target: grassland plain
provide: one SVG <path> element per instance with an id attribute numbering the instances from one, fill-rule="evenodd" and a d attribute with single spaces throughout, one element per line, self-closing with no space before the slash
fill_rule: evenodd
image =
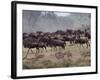
<path id="1" fill-rule="evenodd" d="M 64 49 L 60 49 L 58 46 L 56 51 L 55 48 L 52 48 L 52 49 L 49 47 L 48 46 L 46 50 L 41 48 L 39 53 L 36 53 L 36 49 L 35 48 L 31 50 L 33 51 L 30 50 L 27 56 L 28 57 L 22 60 L 23 68 L 24 69 L 33 69 L 48 68 L 53 68 L 68 67 L 79 67 L 90 66 L 91 64 L 91 53 L 90 55 L 91 51 L 89 46 L 88 49 L 84 43 L 83 47 L 79 45 L 75 44 L 73 45 L 69 45 L 71 44 L 67 43 L 65 49 L 64 51 Z M 29 48 L 24 48 L 23 46 L 22 51 L 22 56 L 25 57 L 27 53 L 28 49 Z"/>

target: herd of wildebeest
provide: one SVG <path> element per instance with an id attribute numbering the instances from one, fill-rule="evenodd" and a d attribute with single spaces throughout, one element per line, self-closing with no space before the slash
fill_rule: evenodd
<path id="1" fill-rule="evenodd" d="M 88 48 L 90 45 L 90 40 L 91 38 L 90 31 L 87 30 L 89 29 L 79 30 L 81 29 L 76 30 L 68 29 L 64 31 L 62 30 L 58 30 L 54 32 L 44 32 L 40 31 L 28 33 L 23 33 L 23 46 L 24 48 L 28 48 L 27 54 L 26 55 L 23 59 L 27 58 L 27 56 L 30 50 L 33 52 L 32 49 L 35 48 L 36 50 L 35 54 L 39 53 L 40 51 L 40 49 L 47 51 L 48 51 L 48 48 L 46 47 L 50 47 L 52 52 L 54 50 L 67 49 L 64 47 L 69 46 L 78 45 L 80 47 L 84 48 Z M 67 44 L 67 42 L 69 43 L 71 44 Z M 84 46 L 85 45 L 87 46 Z"/>

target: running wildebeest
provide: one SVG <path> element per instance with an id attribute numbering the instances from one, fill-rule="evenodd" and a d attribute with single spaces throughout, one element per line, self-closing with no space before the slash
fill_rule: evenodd
<path id="1" fill-rule="evenodd" d="M 89 40 L 85 37 L 86 38 L 81 39 L 83 38 L 79 38 L 75 39 L 74 43 L 77 44 L 81 44 L 79 45 L 83 47 L 83 44 L 86 44 L 87 45 L 87 49 L 90 45 Z"/>
<path id="2" fill-rule="evenodd" d="M 32 49 L 35 48 L 36 50 L 36 54 L 38 51 L 38 54 L 41 50 L 41 53 L 44 49 L 46 52 L 48 48 L 46 47 L 50 47 L 52 49 L 50 50 L 55 49 L 57 50 L 57 48 L 65 49 L 66 45 L 67 47 L 66 42 L 68 42 L 71 44 L 69 45 L 80 44 L 82 47 L 85 43 L 86 44 L 88 48 L 90 46 L 89 41 L 91 37 L 89 32 L 88 31 L 84 31 L 83 29 L 83 31 L 79 29 L 80 30 L 75 30 L 69 29 L 65 31 L 62 30 L 58 30 L 54 32 L 44 32 L 40 31 L 28 33 L 23 33 L 23 44 L 24 48 L 28 48 L 27 54 L 28 54 L 31 49 L 32 54 L 33 53 Z M 84 37 L 84 39 L 82 38 L 80 37 Z M 25 56 L 27 57 L 27 55 Z"/>
<path id="3" fill-rule="evenodd" d="M 75 37 L 76 36 L 63 36 L 63 40 L 66 41 L 70 42 L 70 46 L 71 45 L 74 43 Z"/>
<path id="4" fill-rule="evenodd" d="M 26 55 L 23 59 L 27 58 L 27 56 L 29 52 L 30 49 L 33 54 L 32 48 L 36 48 L 36 53 L 39 52 L 40 47 L 41 48 L 45 48 L 46 50 L 46 45 L 42 43 L 38 42 L 37 41 L 37 40 L 31 37 L 27 38 L 23 40 L 23 44 L 24 48 L 28 48 L 27 54 Z"/>
<path id="5" fill-rule="evenodd" d="M 56 47 L 54 48 L 60 47 L 64 49 L 65 49 L 65 44 L 67 44 L 63 41 L 58 39 L 51 39 L 50 36 L 48 42 L 47 40 L 47 45 L 51 47 Z"/>

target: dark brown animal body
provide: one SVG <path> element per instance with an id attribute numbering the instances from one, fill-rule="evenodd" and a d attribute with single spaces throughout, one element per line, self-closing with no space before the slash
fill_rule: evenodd
<path id="1" fill-rule="evenodd" d="M 88 49 L 89 45 L 90 47 L 89 40 L 88 39 L 84 39 L 78 38 L 80 39 L 75 39 L 74 43 L 76 44 L 80 44 L 82 47 L 84 43 L 85 44 L 86 44 Z"/>

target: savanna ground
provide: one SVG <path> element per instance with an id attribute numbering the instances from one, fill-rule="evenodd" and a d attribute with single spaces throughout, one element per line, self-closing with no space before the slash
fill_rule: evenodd
<path id="1" fill-rule="evenodd" d="M 87 48 L 85 44 L 83 45 L 84 47 L 81 46 L 76 44 L 75 44 L 71 46 L 67 41 L 66 45 L 65 50 L 63 49 L 59 49 L 59 47 L 56 51 L 53 47 L 52 51 L 50 47 L 47 47 L 47 51 L 44 49 L 45 50 L 41 49 L 42 50 L 38 53 L 36 53 L 36 49 L 32 49 L 33 53 L 32 53 L 30 49 L 28 56 L 27 54 L 27 58 L 26 58 L 22 60 L 23 62 L 22 61 L 23 65 L 23 69 L 32 69 L 47 68 L 53 68 L 68 67 L 79 67 L 83 66 L 82 67 L 86 66 L 90 66 L 91 64 L 91 57 L 90 53 L 91 53 L 90 47 Z M 22 49 L 23 53 L 22 52 L 23 59 L 27 53 L 28 49 L 29 48 L 24 48 Z"/>

